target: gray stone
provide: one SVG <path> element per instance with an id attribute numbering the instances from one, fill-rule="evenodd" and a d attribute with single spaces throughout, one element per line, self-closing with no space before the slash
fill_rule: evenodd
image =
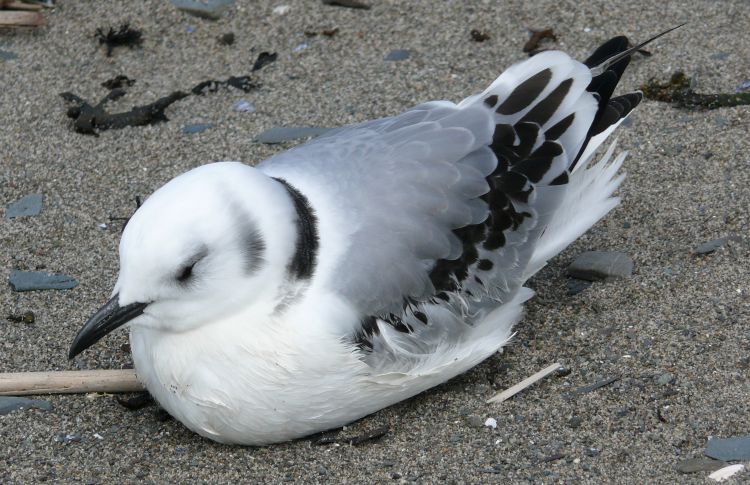
<path id="1" fill-rule="evenodd" d="M 741 83 L 737 88 L 737 92 L 745 91 L 746 90 L 750 90 L 750 79 L 748 79 Z"/>
<path id="2" fill-rule="evenodd" d="M 408 59 L 412 53 L 406 49 L 397 49 L 392 51 L 387 54 L 384 60 L 392 62 L 395 61 L 400 61 Z"/>
<path id="3" fill-rule="evenodd" d="M 12 270 L 9 280 L 12 290 L 18 292 L 38 290 L 59 289 L 71 289 L 76 287 L 78 283 L 74 278 L 66 274 L 30 271 Z"/>
<path id="4" fill-rule="evenodd" d="M 233 106 L 233 111 L 238 112 L 245 112 L 252 113 L 256 112 L 256 108 L 248 101 L 243 99 L 236 102 Z"/>
<path id="5" fill-rule="evenodd" d="M 677 464 L 676 469 L 678 472 L 686 474 L 700 472 L 712 472 L 726 466 L 725 462 L 708 458 L 694 458 L 688 459 L 682 461 Z"/>
<path id="6" fill-rule="evenodd" d="M 575 278 L 591 281 L 597 281 L 615 278 L 624 278 L 632 275 L 634 266 L 632 259 L 627 255 L 621 252 L 589 251 L 578 255 L 573 262 L 567 269 L 567 274 Z"/>
<path id="7" fill-rule="evenodd" d="M 578 416 L 572 416 L 568 421 L 568 426 L 574 429 L 575 429 L 579 428 L 582 424 L 583 420 Z"/>
<path id="8" fill-rule="evenodd" d="M 573 296 L 579 294 L 587 288 L 593 284 L 589 281 L 575 278 L 568 278 L 566 282 L 568 295 Z"/>
<path id="9" fill-rule="evenodd" d="M 171 0 L 171 3 L 180 10 L 192 15 L 213 20 L 219 19 L 222 13 L 232 5 L 235 3 L 235 0 Z"/>
<path id="10" fill-rule="evenodd" d="M 670 373 L 666 373 L 662 374 L 656 378 L 656 383 L 659 385 L 665 385 L 669 384 L 674 381 L 675 377 Z"/>
<path id="11" fill-rule="evenodd" d="M 38 194 L 30 194 L 25 196 L 19 200 L 10 204 L 6 208 L 6 218 L 11 219 L 24 216 L 36 216 L 41 212 L 43 199 L 42 194 Z"/>
<path id="12" fill-rule="evenodd" d="M 729 53 L 722 51 L 721 51 L 711 55 L 710 54 L 710 58 L 714 60 L 725 60 L 729 58 Z"/>
<path id="13" fill-rule="evenodd" d="M 9 51 L 7 51 L 0 49 L 0 60 L 6 61 L 18 59 L 18 55 L 16 53 Z"/>
<path id="14" fill-rule="evenodd" d="M 71 434 L 61 433 L 56 440 L 65 444 L 77 443 L 82 441 L 82 437 L 80 433 Z"/>
<path id="15" fill-rule="evenodd" d="M 733 461 L 750 460 L 750 435 L 735 437 L 722 439 L 720 438 L 709 439 L 704 453 L 709 457 L 725 461 Z"/>
<path id="16" fill-rule="evenodd" d="M 182 133 L 187 135 L 199 133 L 204 131 L 213 127 L 213 124 L 203 123 L 199 123 L 197 124 L 193 124 L 185 125 L 182 129 Z"/>
<path id="17" fill-rule="evenodd" d="M 49 411 L 52 407 L 48 401 L 24 398 L 23 397 L 7 396 L 0 396 L 0 415 L 6 415 L 15 410 L 34 408 Z"/>
<path id="18" fill-rule="evenodd" d="M 469 426 L 476 428 L 482 428 L 484 425 L 484 420 L 479 416 L 475 415 L 471 415 L 466 417 L 466 421 Z"/>
<path id="19" fill-rule="evenodd" d="M 275 127 L 265 131 L 258 135 L 255 139 L 256 142 L 267 144 L 276 144 L 294 140 L 319 136 L 329 131 L 329 128 L 309 127 Z"/>
<path id="20" fill-rule="evenodd" d="M 728 237 L 724 237 L 722 238 L 716 239 L 702 243 L 695 248 L 693 252 L 697 255 L 703 255 L 712 253 L 724 246 L 731 239 Z"/>

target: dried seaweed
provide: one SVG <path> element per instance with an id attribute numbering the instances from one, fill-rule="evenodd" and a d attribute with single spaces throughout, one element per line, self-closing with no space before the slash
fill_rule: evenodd
<path id="1" fill-rule="evenodd" d="M 35 314 L 31 311 L 27 311 L 21 314 L 10 314 L 5 318 L 9 321 L 17 323 L 23 323 L 30 324 L 35 322 Z"/>
<path id="2" fill-rule="evenodd" d="M 261 52 L 258 56 L 252 68 L 252 72 L 259 70 L 269 64 L 274 62 L 278 57 L 276 53 Z"/>
<path id="3" fill-rule="evenodd" d="M 137 82 L 133 79 L 131 79 L 124 75 L 117 75 L 117 76 L 101 83 L 101 86 L 107 88 L 111 90 L 131 86 Z"/>
<path id="4" fill-rule="evenodd" d="M 201 82 L 191 89 L 191 93 L 197 95 L 202 95 L 207 92 L 212 93 L 217 91 L 221 87 L 233 87 L 241 90 L 244 92 L 249 92 L 259 86 L 250 76 L 241 76 L 237 77 L 233 76 L 224 81 L 210 80 Z"/>
<path id="5" fill-rule="evenodd" d="M 103 98 L 97 104 L 93 105 L 74 94 L 69 92 L 60 93 L 60 96 L 73 105 L 67 111 L 67 117 L 74 119 L 74 129 L 80 133 L 98 136 L 98 131 L 123 128 L 129 126 L 143 126 L 168 121 L 164 111 L 173 103 L 188 96 L 188 93 L 177 91 L 146 105 L 133 107 L 130 111 L 112 114 L 105 111 L 104 107 L 107 102 L 115 100 L 125 95 L 125 90 L 118 88 L 113 90 Z"/>
<path id="6" fill-rule="evenodd" d="M 357 0 L 322 0 L 322 3 L 326 5 L 344 7 L 356 9 L 364 9 L 368 10 L 371 8 L 370 5 L 365 4 Z"/>
<path id="7" fill-rule="evenodd" d="M 549 29 L 537 30 L 529 29 L 531 36 L 530 38 L 523 47 L 523 52 L 527 53 L 531 56 L 542 51 L 540 47 L 541 42 L 545 39 L 550 39 L 557 42 L 557 38 L 552 28 L 547 28 Z"/>
<path id="8" fill-rule="evenodd" d="M 129 398 L 125 398 L 120 396 L 116 396 L 115 399 L 119 404 L 127 409 L 132 411 L 141 409 L 154 404 L 155 402 L 151 394 L 147 392 L 143 392 Z"/>
<path id="9" fill-rule="evenodd" d="M 224 81 L 210 80 L 201 82 L 192 88 L 190 92 L 176 91 L 151 103 L 140 106 L 134 106 L 130 111 L 118 113 L 109 113 L 104 109 L 107 102 L 116 100 L 127 94 L 123 88 L 114 88 L 96 104 L 92 104 L 69 91 L 59 94 L 62 98 L 71 104 L 67 112 L 67 116 L 74 120 L 74 130 L 80 133 L 98 136 L 98 132 L 110 129 L 118 129 L 130 126 L 143 126 L 168 121 L 165 111 L 170 105 L 190 95 L 200 95 L 215 92 L 221 87 L 233 87 L 247 92 L 260 86 L 249 76 L 233 76 Z"/>
<path id="10" fill-rule="evenodd" d="M 105 33 L 104 28 L 97 28 L 95 32 L 95 36 L 98 40 L 100 45 L 106 45 L 106 56 L 110 57 L 115 47 L 122 46 L 133 48 L 141 45 L 142 41 L 142 32 L 136 29 L 131 28 L 128 23 L 124 23 L 116 30 L 112 27 Z"/>
<path id="11" fill-rule="evenodd" d="M 339 28 L 333 28 L 331 29 L 324 29 L 319 32 L 310 30 L 304 32 L 304 34 L 308 37 L 314 37 L 320 34 L 326 37 L 334 37 L 339 32 Z"/>
<path id="12" fill-rule="evenodd" d="M 489 34 L 480 31 L 476 29 L 474 29 L 470 31 L 471 39 L 476 42 L 483 42 L 489 39 L 490 38 Z"/>
<path id="13" fill-rule="evenodd" d="M 750 105 L 750 93 L 724 93 L 706 94 L 696 93 L 691 86 L 691 80 L 683 71 L 676 71 L 667 82 L 660 82 L 654 79 L 650 80 L 640 88 L 646 98 L 671 104 L 679 108 L 691 110 L 712 109 L 745 105 Z"/>
<path id="14" fill-rule="evenodd" d="M 229 46 L 233 44 L 235 40 L 235 35 L 233 32 L 229 32 L 222 35 L 217 39 L 220 45 L 222 45 Z"/>

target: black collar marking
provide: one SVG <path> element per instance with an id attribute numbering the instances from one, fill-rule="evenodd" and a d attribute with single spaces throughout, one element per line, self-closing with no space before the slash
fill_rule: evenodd
<path id="1" fill-rule="evenodd" d="M 309 279 L 312 275 L 315 268 L 319 243 L 317 227 L 317 219 L 313 210 L 306 197 L 286 181 L 280 178 L 273 178 L 284 186 L 292 198 L 297 214 L 297 237 L 295 253 L 289 265 L 288 270 L 290 274 L 300 279 Z"/>

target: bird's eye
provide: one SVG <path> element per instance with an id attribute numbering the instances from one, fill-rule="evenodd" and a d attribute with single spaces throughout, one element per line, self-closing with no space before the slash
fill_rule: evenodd
<path id="1" fill-rule="evenodd" d="M 181 284 L 186 284 L 193 278 L 194 274 L 194 269 L 197 263 L 205 257 L 207 256 L 207 250 L 204 246 L 191 258 L 178 270 L 175 276 L 176 281 Z"/>
<path id="2" fill-rule="evenodd" d="M 193 274 L 193 269 L 197 261 L 196 262 L 192 262 L 181 269 L 176 277 L 177 281 L 181 283 L 185 283 L 192 278 Z"/>

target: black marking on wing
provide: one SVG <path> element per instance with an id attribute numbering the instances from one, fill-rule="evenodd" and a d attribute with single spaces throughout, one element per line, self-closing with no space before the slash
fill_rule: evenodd
<path id="1" fill-rule="evenodd" d="M 373 348 L 372 341 L 374 337 L 380 334 L 379 328 L 377 324 L 377 318 L 373 316 L 366 316 L 361 319 L 358 329 L 352 338 L 353 342 L 360 350 L 367 351 L 372 351 Z"/>
<path id="2" fill-rule="evenodd" d="M 307 279 L 311 277 L 314 271 L 316 265 L 319 242 L 317 228 L 317 219 L 313 210 L 306 197 L 286 181 L 280 178 L 274 178 L 284 186 L 290 195 L 293 201 L 297 215 L 297 237 L 295 253 L 289 265 L 288 269 L 289 273 L 299 279 Z"/>
<path id="3" fill-rule="evenodd" d="M 545 131 L 545 138 L 548 140 L 556 140 L 565 133 L 575 120 L 575 112 L 574 112 L 567 116 Z"/>
<path id="4" fill-rule="evenodd" d="M 489 217 L 481 223 L 464 227 L 453 231 L 463 245 L 463 251 L 459 258 L 451 260 L 444 259 L 438 260 L 429 275 L 436 292 L 436 298 L 447 299 L 446 292 L 456 291 L 469 274 L 470 267 L 476 262 L 478 270 L 487 271 L 493 268 L 490 260 L 479 260 L 478 248 L 493 251 L 505 246 L 506 242 L 505 231 L 518 229 L 525 219 L 531 217 L 531 213 L 517 210 L 514 202 L 526 202 L 534 189 L 533 183 L 539 181 L 550 169 L 553 159 L 564 151 L 556 141 L 545 141 L 537 149 L 531 152 L 540 135 L 540 125 L 534 121 L 526 120 L 513 125 L 497 124 L 490 147 L 496 155 L 498 162 L 496 170 L 486 178 L 491 190 L 480 197 L 489 205 Z M 545 116 L 546 112 L 540 110 L 541 116 Z"/>
<path id="5" fill-rule="evenodd" d="M 584 152 L 591 138 L 601 133 L 627 115 L 640 101 L 642 97 L 639 93 L 632 93 L 616 98 L 611 97 L 624 72 L 630 61 L 631 56 L 625 56 L 619 61 L 610 66 L 607 70 L 592 79 L 586 90 L 594 95 L 598 102 L 598 108 L 585 140 L 569 169 L 573 170 Z M 615 55 L 625 51 L 629 48 L 629 42 L 626 36 L 618 36 L 609 40 L 596 49 L 593 54 L 583 63 L 588 67 L 592 68 Z"/>
<path id="6" fill-rule="evenodd" d="M 537 184 L 544 180 L 552 180 L 547 185 L 566 185 L 573 166 L 564 168 L 553 162 L 565 152 L 558 140 L 573 124 L 577 116 L 572 112 L 544 131 L 540 128 L 553 117 L 573 86 L 573 79 L 564 79 L 540 101 L 534 103 L 551 81 L 552 71 L 546 68 L 522 82 L 501 102 L 495 93 L 483 99 L 483 105 L 501 115 L 513 115 L 531 107 L 520 120 L 513 124 L 496 124 L 490 146 L 498 161 L 495 171 L 486 178 L 490 191 L 479 198 L 487 203 L 490 215 L 482 222 L 453 230 L 453 234 L 462 242 L 462 253 L 457 259 L 438 259 L 428 275 L 435 290 L 428 302 L 451 302 L 451 292 L 462 292 L 467 296 L 472 296 L 462 285 L 474 271 L 486 272 L 494 270 L 493 260 L 479 257 L 480 249 L 494 251 L 505 247 L 507 231 L 516 231 L 532 214 L 517 208 L 520 203 L 527 203 Z M 592 80 L 587 89 L 598 101 L 599 107 L 577 159 L 584 150 L 590 138 L 603 131 L 629 113 L 641 100 L 640 92 L 612 98 L 612 94 L 629 61 L 626 57 Z M 410 307 L 417 302 L 406 300 L 402 316 L 392 314 L 365 317 L 353 339 L 362 350 L 372 350 L 373 338 L 379 333 L 378 320 L 401 332 L 412 332 L 413 328 L 404 321 L 428 324 L 426 315 Z M 591 67 L 612 56 L 627 49 L 627 38 L 619 37 L 609 41 L 596 50 L 585 63 Z M 481 274 L 473 274 L 473 281 L 484 287 Z M 561 173 L 549 173 L 554 169 Z"/>
<path id="7" fill-rule="evenodd" d="M 632 111 L 634 107 L 638 105 L 642 99 L 642 93 L 641 92 L 630 93 L 610 99 L 606 107 L 602 108 L 602 115 L 598 121 L 591 125 L 591 136 L 595 136 L 603 132 L 608 128 L 626 116 Z"/>
<path id="8" fill-rule="evenodd" d="M 574 80 L 571 78 L 560 83 L 548 96 L 533 107 L 522 119 L 522 121 L 531 121 L 539 125 L 543 125 L 550 119 L 569 92 Z"/>
<path id="9" fill-rule="evenodd" d="M 398 332 L 407 333 L 411 333 L 415 330 L 412 326 L 403 321 L 402 317 L 391 313 L 382 317 L 370 316 L 365 316 L 360 320 L 360 324 L 352 339 L 353 343 L 361 350 L 367 352 L 373 350 L 373 339 L 380 334 L 379 321 L 388 325 Z M 425 325 L 429 324 L 428 318 L 423 312 L 412 310 L 411 314 L 415 317 L 417 321 Z"/>
<path id="10" fill-rule="evenodd" d="M 506 99 L 496 110 L 497 113 L 503 115 L 510 115 L 518 112 L 526 108 L 541 94 L 552 78 L 552 71 L 549 69 L 545 69 L 532 76 L 520 84 L 510 93 Z"/>

